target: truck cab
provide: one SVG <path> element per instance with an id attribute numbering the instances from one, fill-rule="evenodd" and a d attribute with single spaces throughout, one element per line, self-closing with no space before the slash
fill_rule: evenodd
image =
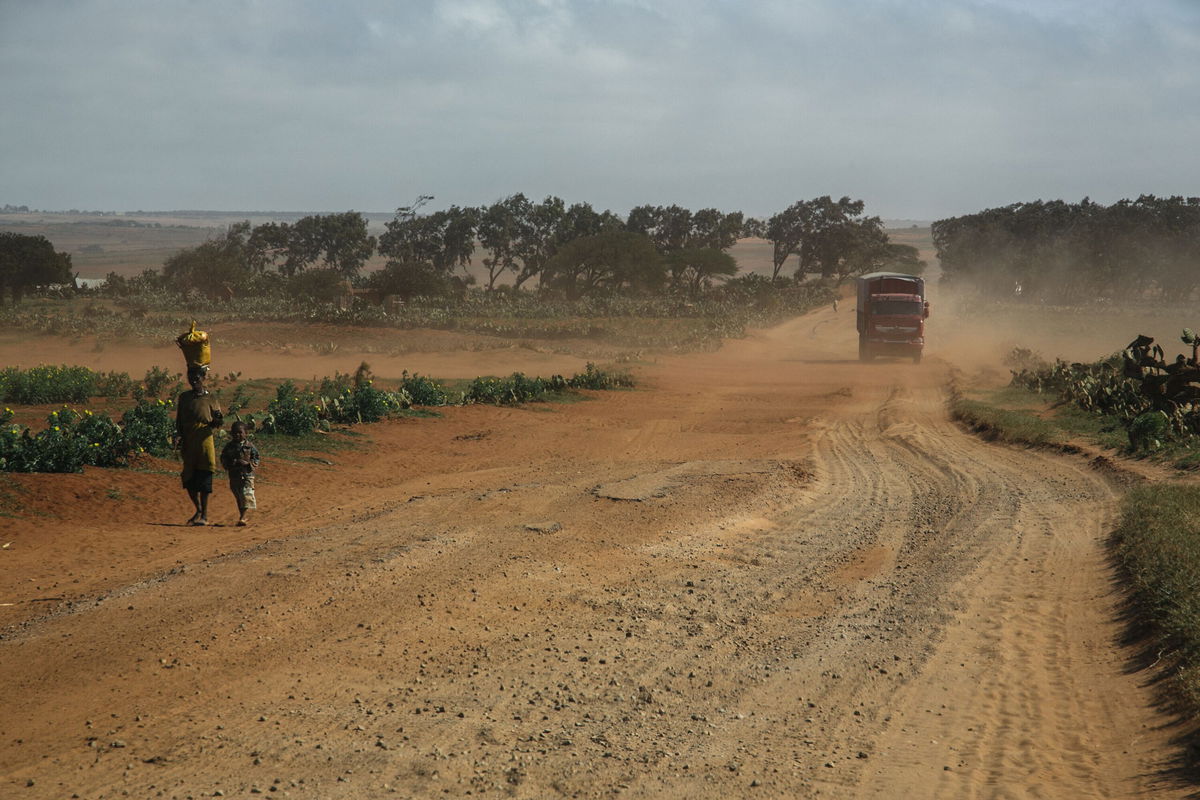
<path id="1" fill-rule="evenodd" d="M 895 356 L 911 358 L 915 364 L 920 362 L 924 346 L 925 322 L 929 315 L 929 304 L 925 297 L 924 279 L 916 276 L 896 273 L 873 273 L 859 277 L 857 283 L 857 296 L 858 306 L 856 318 L 859 336 L 859 359 L 867 362 L 878 356 Z"/>

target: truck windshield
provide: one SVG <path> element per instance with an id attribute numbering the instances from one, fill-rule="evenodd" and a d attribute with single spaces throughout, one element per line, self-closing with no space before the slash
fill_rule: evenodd
<path id="1" fill-rule="evenodd" d="M 903 316 L 920 316 L 923 311 L 922 302 L 909 300 L 892 300 L 884 299 L 872 301 L 871 310 L 874 315 Z"/>

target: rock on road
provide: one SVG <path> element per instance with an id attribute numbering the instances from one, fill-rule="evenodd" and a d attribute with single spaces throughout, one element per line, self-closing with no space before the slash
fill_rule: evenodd
<path id="1" fill-rule="evenodd" d="M 945 414 L 948 362 L 859 364 L 846 358 L 854 350 L 851 316 L 820 312 L 704 354 L 668 358 L 640 368 L 641 388 L 546 410 L 462 409 L 437 420 L 375 426 L 371 458 L 298 490 L 343 511 L 282 522 L 257 546 L 185 557 L 173 570 L 112 583 L 83 601 L 8 626 L 0 643 L 0 797 L 275 797 L 568 797 L 1095 798 L 1184 797 L 1189 789 L 1169 782 L 1170 734 L 1154 711 L 1148 674 L 1134 671 L 1120 645 L 1119 602 L 1103 550 L 1118 492 L 1082 460 L 986 444 L 960 430 Z"/>

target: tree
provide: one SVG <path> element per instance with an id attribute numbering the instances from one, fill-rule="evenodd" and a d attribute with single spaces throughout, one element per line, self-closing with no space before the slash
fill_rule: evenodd
<path id="1" fill-rule="evenodd" d="M 520 252 L 523 230 L 527 223 L 533 206 L 523 194 L 519 193 L 499 201 L 482 210 L 477 231 L 480 242 L 491 254 L 483 259 L 483 264 L 488 273 L 487 290 L 492 291 L 499 276 L 505 272 L 519 274 Z"/>
<path id="2" fill-rule="evenodd" d="M 772 281 L 777 280 L 783 265 L 790 256 L 799 249 L 805 234 L 805 220 L 807 211 L 805 205 L 801 200 L 782 211 L 770 217 L 762 227 L 761 231 L 764 238 L 773 244 L 772 263 Z"/>
<path id="3" fill-rule="evenodd" d="M 55 251 L 52 244 L 44 236 L 19 234 L 10 232 L 0 232 L 0 303 L 7 291 L 11 291 L 14 306 L 32 288 L 60 284 L 75 284 L 70 253 Z"/>
<path id="4" fill-rule="evenodd" d="M 863 201 L 843 197 L 836 201 L 827 195 L 805 201 L 799 201 L 769 218 L 765 224 L 753 219 L 744 223 L 743 230 L 761 234 L 773 244 L 773 281 L 777 280 L 784 263 L 794 254 L 800 256 L 795 278 L 801 281 L 806 273 L 819 272 L 823 277 L 840 279 L 865 270 L 866 266 L 881 259 L 881 249 L 887 240 L 879 217 L 861 217 L 864 207 Z"/>
<path id="5" fill-rule="evenodd" d="M 922 275 L 927 263 L 921 259 L 918 248 L 907 244 L 889 242 L 884 246 L 878 269 L 881 270 L 913 275 Z"/>
<path id="6" fill-rule="evenodd" d="M 351 211 L 337 214 L 305 216 L 292 225 L 285 223 L 268 223 L 258 226 L 251 232 L 247 242 L 248 265 L 252 270 L 261 272 L 269 266 L 290 277 L 321 260 L 322 268 L 335 271 L 345 278 L 354 277 L 375 251 L 376 239 L 368 233 L 367 221 L 360 212 Z"/>
<path id="7" fill-rule="evenodd" d="M 395 218 L 386 225 L 387 231 L 379 239 L 379 251 L 393 262 L 421 264 L 447 272 L 469 263 L 475 248 L 475 231 L 479 218 L 479 209 L 453 206 L 446 210 L 422 216 L 404 207 L 398 210 Z"/>
<path id="8" fill-rule="evenodd" d="M 529 279 L 540 275 L 546 263 L 558 248 L 566 211 L 564 202 L 558 197 L 548 196 L 539 204 L 531 204 L 525 208 L 525 218 L 519 221 L 517 238 L 514 249 L 521 266 L 514 279 L 514 288 L 518 289 Z"/>
<path id="9" fill-rule="evenodd" d="M 799 249 L 800 263 L 797 273 L 798 280 L 806 273 L 818 272 L 824 278 L 840 278 L 853 271 L 851 267 L 843 268 L 843 262 L 852 258 L 862 261 L 869 260 L 874 254 L 870 251 L 887 241 L 878 217 L 858 219 L 864 208 L 864 201 L 843 197 L 836 201 L 827 195 L 803 203 L 801 244 Z"/>
<path id="10" fill-rule="evenodd" d="M 673 286 L 685 288 L 692 297 L 698 296 L 703 289 L 709 288 L 715 278 L 728 278 L 736 275 L 738 267 L 734 258 L 720 249 L 706 248 L 686 248 L 669 253 L 662 258 L 671 275 L 671 282 Z"/>
<path id="11" fill-rule="evenodd" d="M 257 226 L 251 231 L 248 241 L 248 260 L 251 271 L 262 272 L 272 268 L 285 276 L 291 276 L 303 269 L 305 263 L 303 254 L 292 250 L 290 241 L 291 227 L 285 223 L 270 222 Z"/>
<path id="12" fill-rule="evenodd" d="M 559 222 L 556 239 L 559 246 L 575 239 L 598 234 L 608 230 L 622 229 L 623 224 L 620 218 L 610 211 L 597 212 L 589 203 L 576 203 L 567 208 Z"/>
<path id="13" fill-rule="evenodd" d="M 433 197 L 424 194 L 411 206 L 399 208 L 393 220 L 386 224 L 387 231 L 379 238 L 379 252 L 389 258 L 385 267 L 368 278 L 367 285 L 383 294 L 396 294 L 406 299 L 418 296 L 435 297 L 460 293 L 474 280 L 469 276 L 453 276 L 453 270 L 469 264 L 475 248 L 475 233 L 480 221 L 480 209 L 455 207 L 422 216 L 417 210 Z"/>
<path id="14" fill-rule="evenodd" d="M 377 239 L 369 234 L 367 220 L 360 212 L 348 211 L 342 213 L 304 217 L 295 224 L 306 255 L 311 253 L 315 256 L 308 263 L 315 261 L 317 256 L 322 259 L 324 268 L 335 271 L 345 278 L 355 277 L 375 251 Z"/>
<path id="15" fill-rule="evenodd" d="M 636 292 L 661 288 L 665 278 L 665 269 L 651 239 L 644 235 L 625 230 L 611 229 L 594 235 L 578 238 L 564 244 L 547 263 L 543 275 L 543 285 L 562 291 L 568 300 L 574 300 L 601 290 Z"/>
<path id="16" fill-rule="evenodd" d="M 688 246 L 692 248 L 701 248 L 724 251 L 732 247 L 743 234 L 745 227 L 745 220 L 743 212 L 723 213 L 715 209 L 701 209 L 692 216 L 692 231 L 688 238 Z"/>
<path id="17" fill-rule="evenodd" d="M 212 238 L 198 246 L 180 251 L 166 260 L 163 269 L 163 278 L 169 286 L 181 292 L 198 291 L 211 297 L 230 296 L 234 290 L 245 285 L 254 272 L 249 244 L 251 226 L 248 220 L 229 226 L 224 233 Z"/>
<path id="18" fill-rule="evenodd" d="M 416 297 L 426 297 L 435 298 L 461 295 L 474 280 L 472 276 L 460 276 L 428 264 L 421 263 L 389 261 L 384 268 L 373 273 L 366 279 L 366 286 L 382 295 L 397 295 L 406 300 Z"/>
<path id="19" fill-rule="evenodd" d="M 675 204 L 667 207 L 645 205 L 633 208 L 627 218 L 626 227 L 628 231 L 648 236 L 660 254 L 665 254 L 688 246 L 692 235 L 693 223 L 692 212 Z"/>
<path id="20" fill-rule="evenodd" d="M 935 222 L 931 230 L 943 271 L 943 281 L 970 285 L 988 296 L 1011 296 L 1016 285 L 1022 286 L 1022 297 L 1040 297 L 1058 302 L 1072 302 L 1150 292 L 1164 296 L 1188 298 L 1200 285 L 1200 198 L 1140 196 L 1135 200 L 1123 199 L 1107 207 L 1085 199 L 1076 205 L 1057 200 L 1023 202 Z"/>

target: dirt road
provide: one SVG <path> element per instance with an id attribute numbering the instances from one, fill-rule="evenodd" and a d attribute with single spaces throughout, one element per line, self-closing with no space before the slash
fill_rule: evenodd
<path id="1" fill-rule="evenodd" d="M 326 798 L 478 796 L 493 797 L 1170 798 L 1189 793 L 1170 781 L 1170 730 L 1152 708 L 1150 674 L 1131 669 L 1133 654 L 1120 647 L 1119 602 L 1102 550 L 1117 498 L 1113 488 L 1081 460 L 987 445 L 957 429 L 943 411 L 949 364 L 935 354 L 924 363 L 856 364 L 851 315 L 821 312 L 707 354 L 671 358 L 640 367 L 641 389 L 543 409 L 461 408 L 436 419 L 374 425 L 370 450 L 335 456 L 336 466 L 279 469 L 260 492 L 265 509 L 252 529 L 167 530 L 148 524 L 182 499 L 154 496 L 121 519 L 75 519 L 86 546 L 50 529 L 20 537 L 3 590 L 16 599 L 0 645 L 0 796 L 28 798 L 271 796 Z M 48 591 L 71 600 L 46 609 L 31 602 Z"/>

